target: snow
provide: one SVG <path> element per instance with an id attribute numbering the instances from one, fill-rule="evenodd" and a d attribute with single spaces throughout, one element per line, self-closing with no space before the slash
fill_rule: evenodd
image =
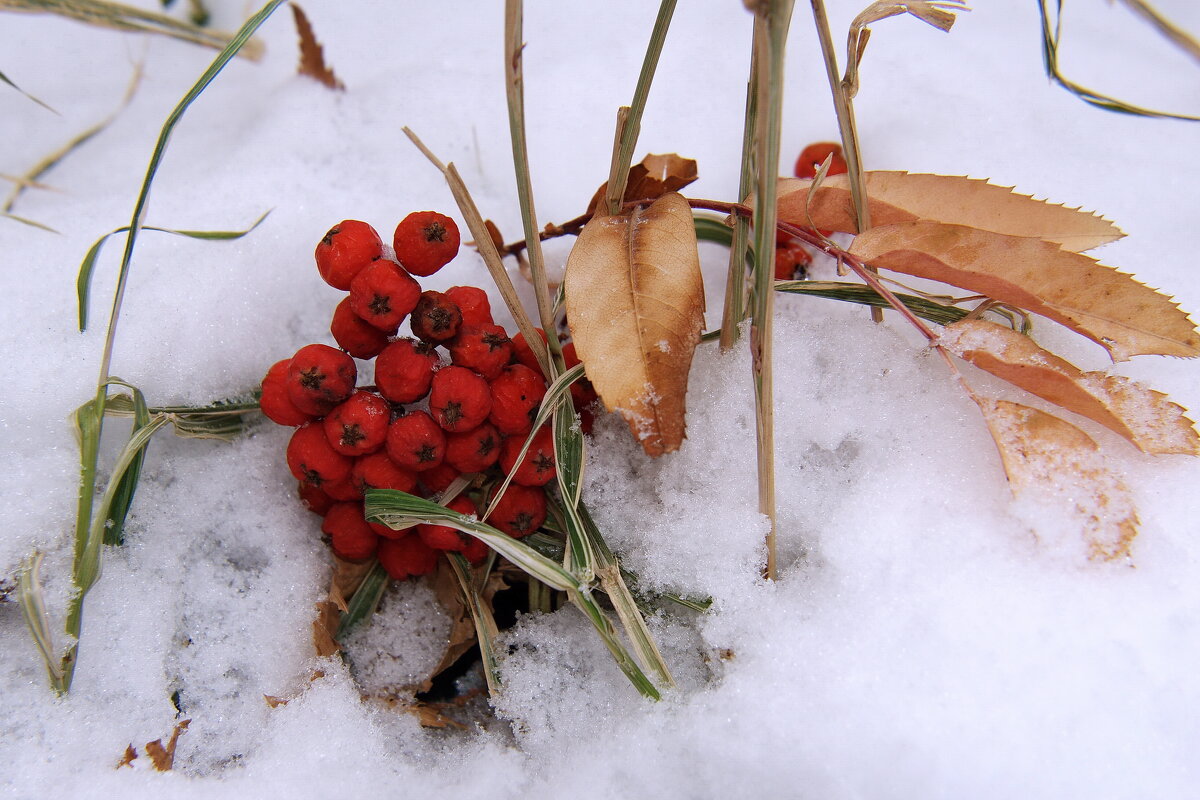
<path id="1" fill-rule="evenodd" d="M 980 411 L 896 314 L 874 327 L 863 309 L 818 298 L 778 296 L 775 341 L 780 580 L 760 580 L 765 522 L 757 512 L 749 354 L 698 347 L 687 400 L 689 437 L 679 451 L 650 462 L 617 414 L 600 417 L 589 451 L 584 492 L 598 524 L 645 588 L 713 597 L 708 613 L 671 609 L 649 620 L 678 685 L 655 705 L 633 691 L 580 613 L 529 614 L 505 634 L 498 718 L 466 731 L 421 729 L 415 717 L 362 701 L 353 674 L 372 688 L 410 682 L 436 655 L 439 619 L 426 589 L 405 586 L 388 600 L 399 613 L 357 635 L 355 668 L 311 654 L 312 606 L 325 597 L 329 568 L 317 518 L 299 506 L 282 456 L 289 432 L 267 424 L 231 444 L 159 436 L 152 442 L 123 548 L 106 551 L 102 577 L 88 598 L 79 665 L 70 697 L 55 698 L 15 601 L 0 602 L 0 793 L 14 797 L 314 797 L 355 793 L 495 797 L 562 794 L 687 796 L 1188 798 L 1199 781 L 1200 625 L 1199 462 L 1182 456 L 1146 457 L 1100 426 L 1073 418 L 1105 449 L 1105 465 L 1130 487 L 1142 522 L 1131 563 L 1090 563 L 1067 510 L 1012 499 Z M 456 162 L 481 209 L 512 239 L 521 229 L 507 138 L 500 7 L 311 1 L 305 6 L 346 93 L 294 76 L 294 29 L 285 9 L 264 26 L 265 60 L 232 63 L 189 111 L 174 135 L 151 196 L 148 224 L 193 229 L 239 229 L 273 208 L 259 230 L 236 242 L 208 243 L 146 231 L 138 241 L 112 367 L 156 404 L 203 403 L 244 393 L 271 364 L 311 341 L 330 342 L 326 322 L 339 297 L 312 269 L 312 246 L 334 222 L 358 217 L 385 231 L 412 209 L 455 209 L 441 176 L 398 132 L 407 124 L 444 160 Z M 193 46 L 96 29 L 47 16 L 6 14 L 0 36 L 3 74 L 62 113 L 57 117 L 0 85 L 0 174 L 16 174 L 118 105 L 136 61 L 145 61 L 143 85 L 116 122 L 42 179 L 60 191 L 26 191 L 14 211 L 60 230 L 59 236 L 0 219 L 0 349 L 11 361 L 0 419 L 0 449 L 11 462 L 0 490 L 0 579 L 7 584 L 30 552 L 40 549 L 50 614 L 60 621 L 69 581 L 78 458 L 67 416 L 93 395 L 122 240 L 109 241 L 95 270 L 89 331 L 75 331 L 75 273 L 88 246 L 128 220 L 161 121 L 213 57 Z M 1130 235 L 1096 255 L 1200 310 L 1200 283 L 1191 271 L 1200 236 L 1192 216 L 1200 127 L 1110 114 L 1089 107 L 1045 80 L 1032 4 L 979 3 L 948 36 L 909 18 L 879 22 L 867 52 L 856 106 L 868 167 L 971 175 L 1110 216 Z M 532 173 L 541 223 L 577 216 L 608 171 L 615 108 L 630 100 L 656 4 L 613 0 L 598 11 L 540 0 L 525 9 L 525 68 Z M 731 200 L 736 192 L 750 19 L 737 1 L 680 3 L 649 101 L 638 152 L 679 152 L 700 162 L 693 196 Z M 1200 111 L 1196 65 L 1147 34 L 1119 3 L 1069 10 L 1063 66 L 1082 83 L 1155 107 Z M 837 132 L 806 6 L 796 6 L 781 159 Z M 1110 368 L 1101 348 L 1041 320 L 1038 341 L 1086 370 L 1111 369 L 1200 410 L 1200 374 L 1190 361 L 1143 357 Z M 189 725 L 173 773 L 115 767 L 126 747 L 168 737 L 178 718 L 173 693 Z M 469 251 L 422 286 L 491 285 L 482 263 Z M 719 322 L 724 264 L 719 248 L 703 246 L 709 326 Z M 968 377 L 981 395 L 1044 405 L 975 370 Z M 1155 4 L 1190 31 L 1200 31 L 1200 6 L 1180 0 Z M 213 1 L 216 25 L 236 28 L 244 4 Z M 836 41 L 861 4 L 830 3 Z M 103 457 L 112 463 L 122 426 L 112 422 Z M 557 242 L 548 250 L 558 271 L 567 251 Z"/>

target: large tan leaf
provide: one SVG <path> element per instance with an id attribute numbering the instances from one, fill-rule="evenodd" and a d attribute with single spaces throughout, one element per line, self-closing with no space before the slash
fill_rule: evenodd
<path id="1" fill-rule="evenodd" d="M 594 387 L 607 408 L 620 411 L 648 455 L 655 456 L 678 449 L 685 434 L 685 396 L 691 360 L 703 326 L 704 295 L 692 215 L 686 200 L 677 193 L 668 193 L 647 208 L 639 207 L 627 214 L 596 217 L 585 226 L 568 259 L 564 277 L 567 317 L 579 356 Z"/>
<path id="2" fill-rule="evenodd" d="M 1157 354 L 1190 357 L 1200 356 L 1200 339 L 1191 320 L 1170 298 L 1091 258 L 1036 239 L 1006 235 L 959 225 L 920 221 L 881 225 L 857 236 L 849 251 L 875 267 L 951 284 L 1045 316 L 1104 346 L 1117 362 L 1139 354 Z"/>
<path id="3" fill-rule="evenodd" d="M 924 220 L 963 225 L 1015 236 L 1031 237 L 1060 244 L 1064 249 L 1080 252 L 1123 237 L 1124 233 L 1111 222 L 1098 215 L 1016 193 L 1014 189 L 967 177 L 887 171 L 872 171 L 865 174 L 872 225 L 885 225 L 909 221 Z M 814 224 L 820 229 L 857 233 L 856 217 L 850 195 L 848 175 L 826 176 L 814 194 L 810 210 Z M 778 219 L 797 225 L 810 226 L 804 209 L 812 179 L 781 178 L 779 184 Z"/>
<path id="4" fill-rule="evenodd" d="M 1172 402 L 1164 395 L 1127 378 L 1096 372 L 1083 372 L 1068 362 L 1041 348 L 1031 339 L 1005 326 L 982 320 L 962 320 L 945 328 L 939 340 L 943 347 L 983 369 L 1050 402 L 1100 423 L 1127 439 L 1144 452 L 1158 454 L 1200 454 L 1200 437 L 1180 406 Z"/>
<path id="5" fill-rule="evenodd" d="M 1009 402 L 976 398 L 1001 455 L 1005 471 L 1014 494 L 1033 492 L 1049 497 L 1078 519 L 1092 558 L 1107 560 L 1128 556 L 1130 547 L 1137 534 L 1138 518 L 1127 486 L 1107 468 L 1095 442 L 1082 431 L 1061 419 L 1029 407 Z"/>

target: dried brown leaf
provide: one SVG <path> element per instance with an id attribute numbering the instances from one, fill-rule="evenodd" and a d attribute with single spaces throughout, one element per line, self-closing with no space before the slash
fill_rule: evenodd
<path id="1" fill-rule="evenodd" d="M 647 154 L 640 163 L 632 166 L 630 170 L 623 199 L 627 202 L 645 199 L 656 199 L 670 192 L 676 192 L 698 179 L 697 162 L 693 159 L 684 158 L 676 154 Z M 589 203 L 586 213 L 591 215 L 604 200 L 608 185 L 607 180 L 597 191 Z"/>
<path id="2" fill-rule="evenodd" d="M 439 559 L 438 566 L 432 578 L 432 585 L 435 595 L 452 623 L 443 656 L 418 688 L 418 692 L 428 691 L 434 678 L 457 661 L 463 654 L 477 643 L 477 631 L 469 608 L 464 601 L 459 584 L 449 563 L 444 559 Z M 480 594 L 483 604 L 490 610 L 495 594 L 509 585 L 499 572 L 493 571 L 489 575 Z"/>
<path id="3" fill-rule="evenodd" d="M 132 765 L 131 764 L 138 756 L 137 750 L 130 744 L 119 761 L 116 768 L 119 768 Z"/>
<path id="4" fill-rule="evenodd" d="M 328 599 L 343 613 L 348 611 L 347 601 L 357 590 L 374 566 L 374 562 L 370 560 L 361 562 L 352 562 L 333 556 L 334 567 Z"/>
<path id="5" fill-rule="evenodd" d="M 1037 239 L 1005 235 L 960 225 L 921 221 L 879 225 L 856 237 L 849 251 L 875 267 L 951 284 L 1047 317 L 1099 343 L 1117 362 L 1139 354 L 1157 354 L 1187 357 L 1200 356 L 1200 337 L 1188 316 L 1170 298 L 1120 272 L 1089 257 Z"/>
<path id="6" fill-rule="evenodd" d="M 1144 452 L 1158 454 L 1200 454 L 1200 437 L 1180 406 L 1172 402 L 1164 395 L 1127 378 L 1095 372 L 1083 372 L 1068 362 L 1041 348 L 1031 339 L 1005 326 L 979 319 L 966 319 L 945 327 L 939 342 L 943 347 L 983 369 L 1050 402 L 1098 422 L 1131 442 Z"/>
<path id="7" fill-rule="evenodd" d="M 1014 236 L 1032 237 L 1059 244 L 1065 249 L 1082 252 L 1123 237 L 1124 233 L 1111 222 L 1098 215 L 1031 197 L 981 179 L 891 171 L 875 171 L 865 173 L 872 225 L 887 225 L 906 221 L 925 220 L 962 225 Z M 847 175 L 828 176 L 813 194 L 810 210 L 815 224 L 821 229 L 855 234 L 857 226 Z M 796 225 L 809 226 L 805 210 L 811 179 L 781 178 L 779 188 L 779 219 Z"/>
<path id="8" fill-rule="evenodd" d="M 333 655 L 340 651 L 340 647 L 334 637 L 340 621 L 340 613 L 336 604 L 330 601 L 323 601 L 316 604 L 317 614 L 313 622 L 313 642 L 318 657 L 325 657 Z"/>
<path id="9" fill-rule="evenodd" d="M 179 735 L 186 730 L 190 724 L 191 719 L 185 719 L 176 724 L 165 747 L 162 743 L 161 739 L 146 743 L 144 749 L 146 754 L 150 759 L 155 769 L 164 772 L 172 770 Z"/>
<path id="10" fill-rule="evenodd" d="M 685 397 L 691 360 L 703 326 L 704 294 L 692 214 L 685 198 L 671 192 L 648 206 L 615 216 L 598 215 L 585 226 L 568 259 L 564 277 L 567 315 L 577 352 L 594 387 L 607 408 L 619 410 L 648 455 L 654 457 L 678 449 L 685 435 Z"/>
<path id="11" fill-rule="evenodd" d="M 1094 441 L 1078 428 L 1058 418 L 1027 406 L 976 397 L 1000 454 L 1014 495 L 1029 492 L 1047 493 L 1078 517 L 1092 559 L 1109 560 L 1129 556 L 1131 543 L 1137 534 L 1138 518 L 1127 486 L 1106 467 L 1104 458 Z"/>
<path id="12" fill-rule="evenodd" d="M 299 39 L 300 60 L 298 67 L 298 74 L 313 78 L 328 88 L 343 91 L 345 87 L 326 63 L 322 47 L 316 38 L 313 28 L 306 14 L 298 4 L 290 2 Z"/>

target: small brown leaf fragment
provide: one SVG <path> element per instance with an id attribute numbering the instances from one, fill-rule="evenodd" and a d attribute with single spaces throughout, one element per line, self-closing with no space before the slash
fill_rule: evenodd
<path id="1" fill-rule="evenodd" d="M 179 735 L 186 730 L 190 724 L 191 719 L 185 719 L 176 724 L 166 746 L 162 744 L 161 739 L 146 743 L 144 750 L 156 770 L 164 772 L 172 770 Z"/>
<path id="2" fill-rule="evenodd" d="M 263 695 L 264 700 L 269 707 L 273 709 L 286 705 L 289 701 L 289 699 L 271 695 L 267 695 Z"/>
<path id="3" fill-rule="evenodd" d="M 131 766 L 132 762 L 139 756 L 136 750 L 130 743 L 127 747 L 125 752 L 116 767 L 118 769 L 122 767 Z"/>
<path id="4" fill-rule="evenodd" d="M 698 179 L 697 162 L 693 159 L 684 158 L 676 154 L 647 154 L 639 164 L 633 165 L 630 169 L 623 200 L 627 202 L 638 200 L 653 200 L 671 192 L 676 192 Z M 605 199 L 608 185 L 607 180 L 597 191 L 589 203 L 586 213 L 591 215 Z"/>
<path id="5" fill-rule="evenodd" d="M 685 198 L 671 192 L 648 206 L 615 216 L 596 215 L 583 229 L 567 261 L 564 279 L 567 316 L 578 354 L 595 389 L 607 408 L 621 411 L 635 438 L 652 458 L 678 449 L 685 435 L 685 399 L 691 360 L 703 326 L 704 294 L 692 214 Z"/>
<path id="6" fill-rule="evenodd" d="M 1031 238 L 1011 236 L 960 225 L 920 221 L 880 225 L 856 237 L 849 251 L 876 268 L 892 270 L 957 286 L 1047 317 L 1102 345 L 1116 362 L 1142 353 L 1190 357 L 1200 356 L 1200 338 L 1192 321 L 1171 299 L 1138 281 L 1085 255 L 1064 250 L 1051 243 Z"/>
<path id="7" fill-rule="evenodd" d="M 1069 251 L 1082 252 L 1125 236 L 1115 224 L 1096 214 L 1037 199 L 982 179 L 892 171 L 872 171 L 865 174 L 872 225 L 886 225 L 908 221 L 923 220 L 963 225 L 1013 236 L 1031 237 L 1059 244 Z M 818 228 L 848 233 L 857 233 L 857 220 L 850 194 L 848 175 L 827 176 L 814 193 L 810 208 L 813 222 Z M 809 226 L 805 210 L 812 179 L 781 178 L 779 183 L 778 219 L 796 225 Z"/>
<path id="8" fill-rule="evenodd" d="M 1079 519 L 1090 557 L 1097 560 L 1111 560 L 1129 556 L 1131 544 L 1137 533 L 1138 519 L 1128 487 L 1106 466 L 1104 457 L 1093 440 L 1073 425 L 1036 409 L 1014 403 L 975 397 L 997 446 L 1014 495 L 1033 492 L 1049 495 L 1055 503 L 1069 510 Z"/>
<path id="9" fill-rule="evenodd" d="M 945 327 L 938 344 L 978 367 L 1059 406 L 1098 422 L 1128 440 L 1144 452 L 1155 454 L 1200 454 L 1200 437 L 1180 406 L 1172 402 L 1164 395 L 1127 378 L 1095 372 L 1083 372 L 1070 363 L 1039 347 L 1033 340 L 1002 325 L 982 320 L 966 319 Z"/>
<path id="10" fill-rule="evenodd" d="M 317 614 L 313 622 L 313 642 L 318 657 L 325 657 L 333 655 L 340 651 L 340 646 L 336 641 L 334 636 L 340 621 L 340 613 L 336 604 L 329 601 L 323 601 L 316 604 Z"/>
<path id="11" fill-rule="evenodd" d="M 351 562 L 333 556 L 334 569 L 328 599 L 343 613 L 348 611 L 347 600 L 352 597 L 374 566 L 375 561 L 371 560 L 363 562 Z"/>
<path id="12" fill-rule="evenodd" d="M 298 74 L 312 78 L 328 88 L 336 90 L 344 90 L 344 86 L 325 62 L 323 48 L 317 40 L 311 24 L 305 13 L 299 5 L 292 1 L 291 6 L 299 39 L 300 60 L 298 67 Z"/>

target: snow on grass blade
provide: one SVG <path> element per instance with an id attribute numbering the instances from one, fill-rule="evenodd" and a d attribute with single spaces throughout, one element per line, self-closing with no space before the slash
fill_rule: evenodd
<path id="1" fill-rule="evenodd" d="M 493 614 L 481 597 L 478 588 L 473 580 L 469 563 L 461 554 L 452 552 L 446 554 L 448 561 L 461 589 L 465 604 L 471 614 L 474 624 L 489 695 L 494 696 L 498 694 L 500 686 L 495 648 L 495 642 L 498 636 L 498 630 Z"/>
<path id="2" fill-rule="evenodd" d="M 428 500 L 396 490 L 371 489 L 366 492 L 364 513 L 368 521 L 381 523 L 394 528 L 412 523 L 428 522 L 452 527 L 477 538 L 531 576 L 555 588 L 566 591 L 575 591 L 585 588 L 577 578 L 533 549 L 493 527 Z"/>
<path id="3" fill-rule="evenodd" d="M 47 669 L 52 683 L 56 687 L 62 685 L 63 675 L 59 655 L 54 644 L 54 637 L 51 623 L 45 607 L 44 596 L 39 577 L 40 566 L 43 558 L 41 551 L 35 551 L 27 561 L 20 573 L 18 581 L 18 599 L 31 635 Z"/>
<path id="4" fill-rule="evenodd" d="M 247 423 L 246 416 L 259 411 L 258 400 L 220 401 L 204 406 L 152 406 L 148 409 L 151 414 L 163 414 L 168 415 L 177 435 L 184 438 L 201 438 L 231 441 L 244 432 Z M 105 409 L 107 416 L 129 417 L 134 415 L 134 400 L 130 395 L 120 394 L 109 397 Z"/>
<path id="5" fill-rule="evenodd" d="M 97 259 L 104 244 L 111 236 L 132 230 L 128 225 L 114 230 L 98 239 L 88 251 L 81 265 L 77 279 L 79 330 L 83 332 L 87 324 L 90 283 Z M 262 215 L 247 229 L 238 231 L 203 231 L 172 229 L 143 225 L 142 230 L 162 232 L 195 239 L 219 241 L 235 240 L 250 233 L 260 225 L 271 212 L 267 211 Z"/>
<path id="6" fill-rule="evenodd" d="M 334 637 L 339 642 L 359 623 L 374 613 L 389 582 L 389 578 L 386 571 L 380 563 L 376 562 L 366 576 L 347 604 L 347 611 L 342 615 Z"/>

